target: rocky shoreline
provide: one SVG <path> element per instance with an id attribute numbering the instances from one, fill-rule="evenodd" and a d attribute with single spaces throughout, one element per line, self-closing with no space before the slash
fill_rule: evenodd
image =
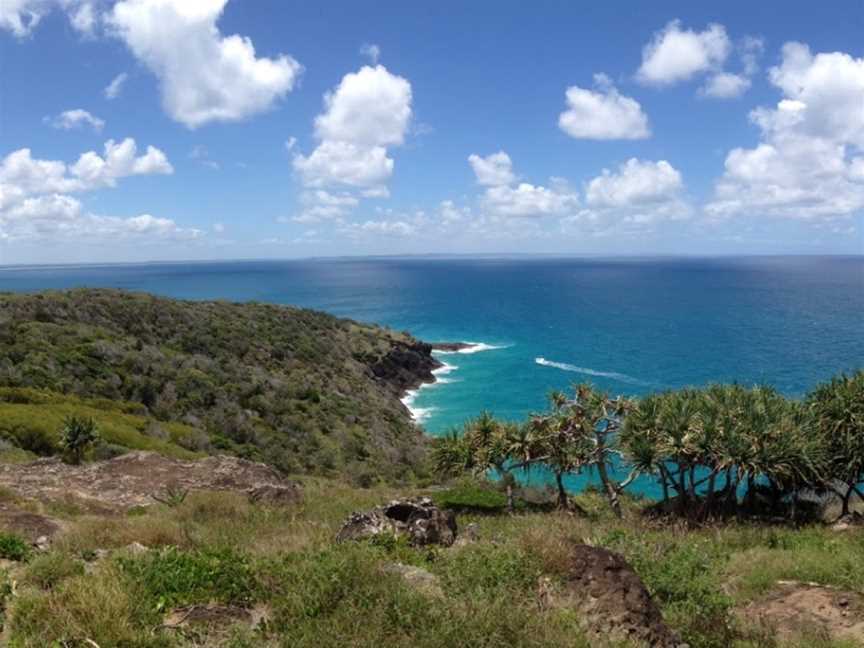
<path id="1" fill-rule="evenodd" d="M 433 355 L 434 351 L 449 353 L 465 352 L 479 345 L 474 343 L 462 342 L 436 342 L 430 343 L 417 341 L 409 343 L 399 343 L 370 367 L 373 374 L 394 392 L 415 423 L 420 422 L 410 406 L 413 394 L 423 386 L 435 383 L 437 379 L 435 371 L 447 366 Z"/>
<path id="2" fill-rule="evenodd" d="M 463 342 L 442 342 L 428 343 L 419 341 L 411 343 L 399 343 L 384 356 L 370 367 L 374 375 L 397 392 L 402 399 L 410 392 L 419 388 L 425 384 L 430 384 L 436 381 L 434 371 L 446 365 L 433 356 L 433 351 L 441 351 L 452 353 L 472 348 L 474 344 Z"/>

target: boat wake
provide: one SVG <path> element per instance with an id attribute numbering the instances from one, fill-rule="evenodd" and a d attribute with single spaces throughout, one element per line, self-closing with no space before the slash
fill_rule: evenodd
<path id="1" fill-rule="evenodd" d="M 565 371 L 573 372 L 591 376 L 608 378 L 629 384 L 646 386 L 650 384 L 646 382 L 622 373 L 597 370 L 589 368 L 581 367 L 567 363 L 559 362 L 548 360 L 542 357 L 537 357 L 534 362 L 539 365 L 556 368 Z"/>

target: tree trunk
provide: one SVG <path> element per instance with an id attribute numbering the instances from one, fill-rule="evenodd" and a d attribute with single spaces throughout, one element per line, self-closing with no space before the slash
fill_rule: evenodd
<path id="1" fill-rule="evenodd" d="M 568 507 L 568 500 L 566 491 L 563 484 L 563 473 L 556 470 L 556 481 L 558 493 L 558 498 L 557 505 L 559 509 L 566 510 Z"/>
<path id="2" fill-rule="evenodd" d="M 678 504 L 679 510 L 679 514 L 683 516 L 686 512 L 687 508 L 686 472 L 681 463 L 679 461 L 678 468 L 679 484 L 678 488 L 679 494 L 679 500 Z"/>
<path id="3" fill-rule="evenodd" d="M 717 473 L 713 469 L 708 481 L 707 491 L 704 502 L 703 509 L 703 517 L 712 517 L 712 509 L 715 493 L 715 484 Z"/>
<path id="4" fill-rule="evenodd" d="M 726 478 L 726 486 L 727 490 L 725 500 L 725 506 L 727 514 L 737 509 L 737 491 L 738 485 L 732 467 L 727 469 Z"/>
<path id="5" fill-rule="evenodd" d="M 666 467 L 662 462 L 659 465 L 660 480 L 663 493 L 663 509 L 664 513 L 668 513 L 669 499 L 669 483 L 670 479 L 668 471 Z"/>
<path id="6" fill-rule="evenodd" d="M 842 508 L 840 518 L 850 515 L 850 510 L 849 503 L 850 505 L 851 496 L 855 488 L 854 484 L 850 486 L 847 486 L 847 490 L 845 494 L 842 498 Z"/>
<path id="7" fill-rule="evenodd" d="M 608 475 L 604 461 L 599 461 L 597 465 L 598 472 L 605 491 L 609 500 L 610 505 L 615 515 L 619 518 L 623 517 L 622 514 L 618 490 L 612 483 Z"/>

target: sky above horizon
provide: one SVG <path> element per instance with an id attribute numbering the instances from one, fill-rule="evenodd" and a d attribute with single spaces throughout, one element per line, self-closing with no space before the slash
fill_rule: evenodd
<path id="1" fill-rule="evenodd" d="M 0 264 L 300 257 L 364 254 L 489 253 L 659 254 L 864 253 L 864 2 L 694 3 L 457 2 L 285 2 L 265 0 L 4 0 L 0 6 Z"/>

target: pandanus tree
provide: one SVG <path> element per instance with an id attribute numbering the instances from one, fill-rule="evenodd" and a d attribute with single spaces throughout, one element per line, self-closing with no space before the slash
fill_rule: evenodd
<path id="1" fill-rule="evenodd" d="M 432 457 L 436 472 L 447 475 L 458 475 L 467 471 L 479 475 L 485 475 L 492 471 L 497 472 L 505 486 L 508 511 L 512 512 L 515 506 L 513 487 L 515 482 L 514 471 L 528 468 L 533 451 L 530 447 L 532 441 L 524 426 L 501 421 L 494 418 L 489 412 L 483 412 L 480 416 L 467 422 L 460 431 L 453 431 L 436 441 L 433 447 Z"/>
<path id="2" fill-rule="evenodd" d="M 61 444 L 70 462 L 74 464 L 81 464 L 87 449 L 99 441 L 99 435 L 96 423 L 92 418 L 74 416 L 70 416 L 64 419 L 61 434 Z"/>
<path id="3" fill-rule="evenodd" d="M 744 393 L 742 409 L 742 434 L 746 440 L 748 451 L 739 468 L 739 472 L 748 479 L 747 497 L 751 505 L 759 483 L 768 488 L 775 503 L 787 498 L 794 507 L 800 489 L 818 483 L 825 469 L 825 448 L 813 431 L 802 405 L 786 399 L 771 387 L 757 387 Z"/>
<path id="4" fill-rule="evenodd" d="M 737 510 L 739 491 L 743 490 L 750 503 L 759 485 L 768 486 L 776 502 L 791 495 L 793 503 L 798 490 L 817 481 L 823 462 L 818 440 L 810 432 L 802 409 L 788 401 L 771 388 L 761 387 L 746 389 L 737 385 L 713 385 L 703 390 L 687 389 L 648 396 L 642 400 L 628 416 L 620 436 L 620 441 L 628 460 L 641 471 L 658 475 L 666 499 L 674 492 L 679 513 L 701 518 L 712 513 L 721 493 L 727 511 Z"/>
<path id="5" fill-rule="evenodd" d="M 620 457 L 616 439 L 623 418 L 630 406 L 629 401 L 620 397 L 613 400 L 605 393 L 596 390 L 586 383 L 575 386 L 574 398 L 570 399 L 560 392 L 553 393 L 550 397 L 552 408 L 550 413 L 532 416 L 530 425 L 534 435 L 535 460 L 549 466 L 556 476 L 559 506 L 567 507 L 567 496 L 563 484 L 563 475 L 589 468 L 596 469 L 611 507 L 616 515 L 621 516 L 620 494 L 639 472 L 634 469 L 624 482 L 618 482 L 612 478 L 612 469 L 616 457 Z"/>
<path id="6" fill-rule="evenodd" d="M 557 506 L 561 509 L 568 509 L 568 497 L 563 481 L 564 476 L 569 473 L 578 472 L 589 463 L 591 450 L 590 444 L 571 414 L 571 403 L 562 392 L 553 392 L 549 397 L 551 408 L 550 413 L 532 415 L 527 428 L 531 436 L 534 455 L 528 458 L 536 462 L 541 460 L 555 476 L 557 492 Z"/>
<path id="7" fill-rule="evenodd" d="M 700 396 L 696 390 L 686 390 L 649 395 L 632 408 L 623 425 L 618 439 L 626 459 L 640 472 L 657 474 L 666 501 L 674 491 L 680 512 L 684 512 L 694 497 L 701 477 L 698 470 L 708 446 L 699 414 Z"/>
<path id="8" fill-rule="evenodd" d="M 863 500 L 864 495 L 860 486 L 864 479 L 864 369 L 850 376 L 841 375 L 815 389 L 807 399 L 805 405 L 813 418 L 814 424 L 827 453 L 827 465 L 825 485 L 836 492 L 842 502 L 841 517 L 849 514 L 851 497 L 855 492 Z"/>

